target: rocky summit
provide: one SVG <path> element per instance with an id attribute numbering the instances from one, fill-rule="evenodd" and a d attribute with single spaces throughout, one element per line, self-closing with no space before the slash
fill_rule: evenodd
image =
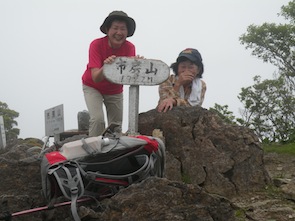
<path id="1" fill-rule="evenodd" d="M 155 135 L 155 131 L 159 131 L 165 144 L 166 150 L 166 165 L 164 178 L 151 177 L 141 182 L 121 190 L 114 196 L 98 202 L 79 203 L 79 214 L 82 220 L 101 220 L 136 221 L 147 220 L 154 221 L 159 220 L 176 221 L 180 220 L 197 221 L 222 221 L 241 220 L 237 213 L 247 213 L 239 200 L 239 204 L 235 203 L 236 199 L 245 194 L 254 194 L 265 189 L 272 181 L 264 163 L 264 155 L 262 147 L 257 138 L 249 129 L 239 126 L 226 124 L 216 115 L 212 112 L 200 107 L 177 107 L 166 113 L 158 113 L 155 109 L 139 114 L 138 125 L 139 133 L 145 135 Z M 42 142 L 37 139 L 29 138 L 24 140 L 19 140 L 17 144 L 8 148 L 0 154 L 0 175 L 1 179 L 0 186 L 0 215 L 41 207 L 46 205 L 41 193 L 40 159 L 38 157 L 40 149 L 31 147 L 42 146 Z M 66 220 L 72 220 L 69 206 L 63 206 L 50 211 L 42 211 L 14 217 L 12 220 L 50 220 L 55 221 Z"/>
<path id="2" fill-rule="evenodd" d="M 157 113 L 155 109 L 145 113 L 141 113 L 139 117 L 139 132 L 142 134 L 151 134 L 155 127 L 162 131 L 165 138 L 166 150 L 168 158 L 166 163 L 167 169 L 167 178 L 171 180 L 184 181 L 189 183 L 198 185 L 211 193 L 218 194 L 230 198 L 238 194 L 255 190 L 260 189 L 270 182 L 270 178 L 263 164 L 263 150 L 256 136 L 247 128 L 238 126 L 225 124 L 214 114 L 206 109 L 193 107 L 189 108 L 185 107 L 178 107 L 166 113 Z"/>

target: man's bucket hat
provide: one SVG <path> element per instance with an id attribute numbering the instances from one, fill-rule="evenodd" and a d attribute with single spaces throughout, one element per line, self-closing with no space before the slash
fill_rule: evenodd
<path id="1" fill-rule="evenodd" d="M 105 32 L 107 31 L 106 28 L 113 20 L 117 19 L 121 20 L 125 20 L 127 24 L 128 32 L 127 38 L 133 35 L 135 31 L 136 25 L 136 24 L 133 18 L 129 17 L 125 12 L 121 11 L 112 11 L 106 18 L 100 28 L 100 29 L 104 34 L 108 34 Z"/>

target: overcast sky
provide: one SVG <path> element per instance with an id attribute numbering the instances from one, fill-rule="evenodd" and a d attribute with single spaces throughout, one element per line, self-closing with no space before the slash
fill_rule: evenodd
<path id="1" fill-rule="evenodd" d="M 166 1 L 152 0 L 146 1 L 133 0 L 0 0 L 0 101 L 7 103 L 10 109 L 17 111 L 21 115 L 16 119 L 20 133 L 20 138 L 36 137 L 40 139 L 45 136 L 45 126 L 44 111 L 60 104 L 64 104 L 65 130 L 78 129 L 77 116 L 78 112 L 86 109 L 82 90 L 81 77 L 88 61 L 88 50 L 90 42 L 96 38 L 105 36 L 98 29 L 107 15 L 114 10 L 123 10 L 136 21 L 137 27 L 134 36 L 127 39 L 135 44 L 137 53 L 147 58 L 158 59 L 163 61 L 169 65 L 175 61 L 179 52 L 189 46 L 198 49 L 202 55 L 205 68 L 203 78 L 207 85 L 207 90 L 203 107 L 208 109 L 216 103 L 223 105 L 228 105 L 230 110 L 237 116 L 242 105 L 237 97 L 242 87 L 253 86 L 253 76 L 258 75 L 270 79 L 277 70 L 274 66 L 265 63 L 250 54 L 252 53 L 239 43 L 239 38 L 251 24 L 260 25 L 265 22 L 283 23 L 286 21 L 277 15 L 282 5 L 286 5 L 290 1 L 284 0 L 172 0 Z M 158 86 L 141 86 L 140 91 L 139 113 L 145 112 L 155 108 L 158 100 Z M 128 130 L 128 101 L 129 86 L 124 87 L 124 115 L 123 130 Z"/>

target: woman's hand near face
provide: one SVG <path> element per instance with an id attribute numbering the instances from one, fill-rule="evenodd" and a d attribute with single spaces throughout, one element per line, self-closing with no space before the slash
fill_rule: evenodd
<path id="1" fill-rule="evenodd" d="M 195 76 L 191 71 L 187 70 L 185 71 L 184 71 L 180 73 L 178 73 L 178 79 L 175 83 L 173 87 L 175 91 L 179 91 L 180 87 L 182 86 L 189 85 L 193 80 Z"/>
<path id="2" fill-rule="evenodd" d="M 176 83 L 175 81 L 176 87 L 174 88 L 177 92 L 179 88 L 181 86 L 189 85 L 194 79 L 197 75 L 199 71 L 198 66 L 192 62 L 188 60 L 186 61 L 180 62 L 178 66 L 178 79 Z"/>
<path id="3" fill-rule="evenodd" d="M 187 70 L 183 72 L 178 74 L 179 75 L 178 78 L 178 83 L 181 85 L 185 85 L 192 82 L 193 81 L 195 77 L 194 73 L 190 72 L 192 71 Z"/>

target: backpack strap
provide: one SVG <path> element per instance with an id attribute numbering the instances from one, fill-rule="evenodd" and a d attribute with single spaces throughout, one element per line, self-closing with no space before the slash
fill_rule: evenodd
<path id="1" fill-rule="evenodd" d="M 86 142 L 84 138 L 81 139 L 82 144 L 82 148 L 90 155 L 94 153 L 95 151 L 92 147 L 91 149 L 91 145 L 90 147 Z"/>
<path id="2" fill-rule="evenodd" d="M 135 156 L 136 160 L 140 163 L 140 167 L 137 169 L 129 173 L 125 174 L 108 174 L 100 173 L 100 171 L 85 171 L 82 167 L 82 166 L 78 164 L 77 166 L 78 166 L 83 176 L 84 177 L 88 180 L 104 184 L 116 184 L 120 186 L 127 186 L 133 183 L 143 180 L 151 175 L 152 175 L 152 170 L 154 167 L 154 156 L 150 155 L 150 157 L 144 154 L 143 155 L 139 155 Z"/>
<path id="3" fill-rule="evenodd" d="M 80 221 L 80 218 L 77 211 L 77 199 L 84 195 L 84 186 L 82 178 L 79 169 L 74 165 L 69 162 L 67 162 L 51 169 L 49 169 L 48 174 L 53 174 L 58 184 L 60 189 L 65 197 L 71 200 L 71 210 L 73 217 L 75 221 Z"/>

